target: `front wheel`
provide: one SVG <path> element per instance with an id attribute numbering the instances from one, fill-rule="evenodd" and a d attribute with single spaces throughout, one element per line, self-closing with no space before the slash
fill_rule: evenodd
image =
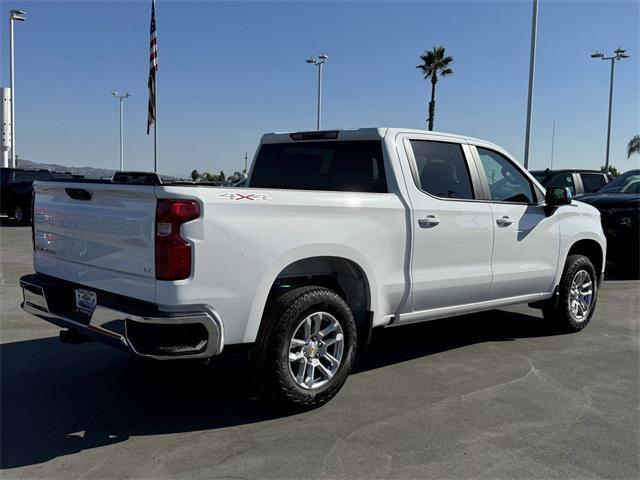
<path id="1" fill-rule="evenodd" d="M 252 357 L 258 385 L 265 398 L 271 402 L 281 406 L 306 409 L 318 407 L 331 399 L 343 386 L 354 362 L 357 342 L 354 318 L 346 302 L 333 291 L 320 287 L 302 287 L 291 291 L 275 300 L 267 307 Z"/>
<path id="2" fill-rule="evenodd" d="M 572 255 L 567 259 L 559 287 L 559 294 L 557 301 L 550 303 L 543 308 L 543 316 L 556 327 L 562 330 L 575 332 L 583 329 L 589 322 L 594 312 L 597 299 L 597 277 L 595 269 L 590 259 L 582 255 Z"/>

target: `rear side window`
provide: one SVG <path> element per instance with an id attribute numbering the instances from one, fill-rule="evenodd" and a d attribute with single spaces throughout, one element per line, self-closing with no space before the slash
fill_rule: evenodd
<path id="1" fill-rule="evenodd" d="M 379 193 L 388 192 L 380 141 L 320 141 L 316 142 L 269 144 L 262 145 L 255 162 L 250 180 L 250 188 L 270 188 L 314 190 L 369 192 Z"/>
<path id="2" fill-rule="evenodd" d="M 584 193 L 591 193 L 597 190 L 603 186 L 607 183 L 604 175 L 595 173 L 582 173 L 580 174 L 584 189 Z"/>
<path id="3" fill-rule="evenodd" d="M 573 179 L 573 175 L 570 173 L 559 174 L 554 176 L 545 186 L 550 187 L 568 187 L 573 195 L 575 195 L 575 187 Z"/>
<path id="4" fill-rule="evenodd" d="M 463 199 L 473 199 L 474 195 L 466 160 L 460 144 L 452 143 L 417 140 L 410 140 L 411 146 L 414 154 L 419 184 L 422 190 L 437 197 Z"/>

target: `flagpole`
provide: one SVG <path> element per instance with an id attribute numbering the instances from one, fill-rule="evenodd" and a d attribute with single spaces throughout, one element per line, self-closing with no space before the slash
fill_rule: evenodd
<path id="1" fill-rule="evenodd" d="M 155 105 L 158 102 L 154 102 L 154 107 L 155 111 L 154 130 L 154 171 L 156 174 L 159 173 L 158 170 L 157 143 L 157 108 Z M 156 90 L 156 94 L 157 96 L 157 92 Z"/>

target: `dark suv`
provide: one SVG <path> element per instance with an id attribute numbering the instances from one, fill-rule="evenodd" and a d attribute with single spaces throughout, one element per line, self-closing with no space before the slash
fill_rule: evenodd
<path id="1" fill-rule="evenodd" d="M 632 268 L 636 274 L 640 271 L 640 170 L 636 169 L 627 172 L 621 175 L 595 193 L 582 195 L 575 199 L 590 204 L 600 211 L 603 229 L 607 239 L 607 260 L 616 263 L 624 264 Z"/>
<path id="2" fill-rule="evenodd" d="M 31 222 L 31 206 L 34 180 L 70 179 L 75 177 L 70 172 L 54 172 L 47 170 L 34 170 L 15 168 L 3 168 L 0 168 L 0 214 L 5 214 L 14 219 L 17 224 L 26 225 Z"/>
<path id="3" fill-rule="evenodd" d="M 568 187 L 574 196 L 580 194 L 591 193 L 599 189 L 610 181 L 609 175 L 597 170 L 573 169 L 555 170 L 545 169 L 547 170 L 536 170 L 529 172 L 546 188 L 547 186 L 560 187 Z"/>

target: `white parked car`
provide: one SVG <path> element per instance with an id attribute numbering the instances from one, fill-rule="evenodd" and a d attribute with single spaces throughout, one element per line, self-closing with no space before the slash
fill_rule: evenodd
<path id="1" fill-rule="evenodd" d="M 490 143 L 461 136 L 398 128 L 374 128 L 353 130 L 264 134 L 244 189 L 179 184 L 139 185 L 53 181 L 35 183 L 33 262 L 36 273 L 21 278 L 25 310 L 66 329 L 62 338 L 68 341 L 97 340 L 141 356 L 162 359 L 206 358 L 221 354 L 227 345 L 249 344 L 257 380 L 266 399 L 305 408 L 321 405 L 338 392 L 352 368 L 358 343 L 365 344 L 372 328 L 397 326 L 528 302 L 561 328 L 574 331 L 584 328 L 593 314 L 604 266 L 606 243 L 597 209 L 572 200 L 567 189 L 557 187 L 546 192 L 504 149 Z"/>

